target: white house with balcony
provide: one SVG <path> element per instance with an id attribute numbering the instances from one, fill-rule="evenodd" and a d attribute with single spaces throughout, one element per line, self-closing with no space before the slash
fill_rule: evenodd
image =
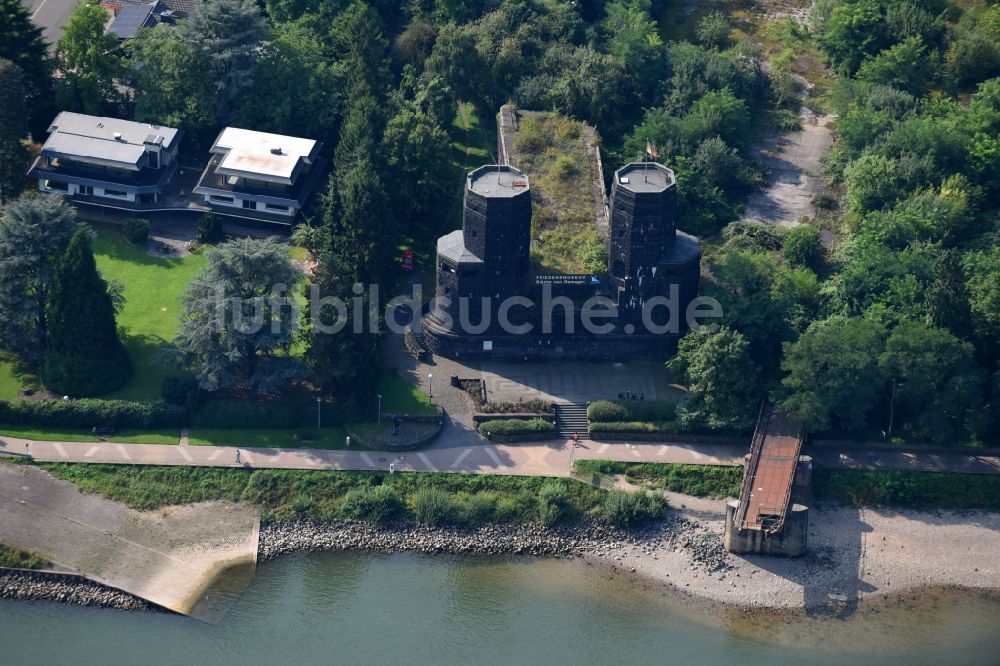
<path id="1" fill-rule="evenodd" d="M 285 225 L 291 225 L 313 190 L 322 171 L 319 155 L 321 144 L 314 140 L 236 128 L 227 126 L 218 136 L 210 151 L 212 156 L 193 192 L 204 197 L 204 202 L 215 212 L 222 215 Z"/>
<path id="2" fill-rule="evenodd" d="M 63 112 L 57 116 L 48 129 L 49 135 L 28 175 L 38 179 L 40 191 L 64 194 L 75 204 L 98 206 L 133 210 L 159 207 L 162 193 L 172 177 L 176 166 L 177 150 L 183 132 L 174 128 L 113 118 Z"/>

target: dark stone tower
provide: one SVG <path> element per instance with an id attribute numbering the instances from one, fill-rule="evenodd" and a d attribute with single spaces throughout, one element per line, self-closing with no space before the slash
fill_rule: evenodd
<path id="1" fill-rule="evenodd" d="M 495 325 L 497 308 L 502 299 L 525 293 L 528 288 L 531 214 L 531 203 L 528 179 L 524 173 L 512 166 L 482 166 L 468 174 L 464 197 L 463 228 L 439 238 L 437 248 L 437 300 L 430 316 L 442 325 L 448 316 L 457 324 L 459 320 L 459 298 L 469 298 L 468 319 L 474 324 L 482 320 L 481 297 L 491 297 L 491 318 Z"/>
<path id="2" fill-rule="evenodd" d="M 617 302 L 622 320 L 637 323 L 641 321 L 642 311 L 648 300 L 656 296 L 669 297 L 671 285 L 677 285 L 678 299 L 677 308 L 685 307 L 697 294 L 700 250 L 696 239 L 676 231 L 676 182 L 673 172 L 658 162 L 626 164 L 616 172 L 612 187 L 609 250 L 609 274 L 617 292 Z M 656 311 L 656 323 L 666 323 L 666 310 L 661 308 Z M 678 314 L 683 320 L 683 311 Z"/>

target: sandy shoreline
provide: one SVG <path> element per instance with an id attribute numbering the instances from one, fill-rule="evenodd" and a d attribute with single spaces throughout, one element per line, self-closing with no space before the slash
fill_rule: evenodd
<path id="1" fill-rule="evenodd" d="M 943 588 L 1000 591 L 1000 514 L 980 512 L 928 512 L 872 510 L 838 506 L 812 509 L 810 517 L 810 550 L 805 556 L 795 559 L 732 555 L 722 548 L 722 503 L 672 496 L 672 505 L 688 507 L 671 511 L 667 520 L 632 531 L 617 530 L 597 523 L 559 527 L 490 525 L 474 529 L 428 528 L 413 524 L 384 527 L 349 522 L 272 524 L 261 526 L 259 558 L 262 562 L 293 552 L 342 550 L 484 556 L 524 556 L 570 558 L 628 577 L 633 583 L 669 594 L 679 594 L 699 603 L 756 611 L 821 611 L 848 612 L 861 605 L 867 606 Z M 73 594 L 73 583 L 0 577 L 0 598 L 43 599 L 135 609 L 134 601 L 114 595 Z"/>
<path id="2" fill-rule="evenodd" d="M 725 565 L 714 569 L 692 560 L 690 550 L 675 541 L 655 550 L 631 545 L 606 555 L 587 554 L 584 560 L 598 566 L 609 566 L 653 588 L 669 587 L 690 597 L 746 609 L 798 610 L 843 610 L 860 604 L 869 605 L 936 588 L 1000 591 L 1000 514 L 981 512 L 937 512 L 879 510 L 837 506 L 811 509 L 809 553 L 796 559 L 724 554 Z M 706 512 L 703 502 L 690 516 L 699 526 L 695 537 L 720 546 L 724 517 Z"/>

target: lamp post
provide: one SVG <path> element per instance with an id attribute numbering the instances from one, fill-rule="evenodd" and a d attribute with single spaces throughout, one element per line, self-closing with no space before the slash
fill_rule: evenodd
<path id="1" fill-rule="evenodd" d="M 430 372 L 428 375 L 429 389 L 428 394 L 429 392 L 429 397 L 432 398 L 433 396 L 433 389 L 432 380 L 433 376 Z"/>
<path id="2" fill-rule="evenodd" d="M 381 394 L 377 394 L 378 404 L 378 424 L 380 427 L 381 421 L 381 404 L 382 396 Z"/>
<path id="3" fill-rule="evenodd" d="M 317 428 L 320 429 L 321 427 L 321 409 L 322 401 L 321 397 L 318 396 L 315 398 L 317 406 Z"/>

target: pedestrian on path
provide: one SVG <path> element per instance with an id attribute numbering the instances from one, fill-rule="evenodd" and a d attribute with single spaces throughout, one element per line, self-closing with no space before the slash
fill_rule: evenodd
<path id="1" fill-rule="evenodd" d="M 240 464 L 241 462 L 240 455 L 240 451 L 238 448 L 236 451 L 236 464 Z"/>

